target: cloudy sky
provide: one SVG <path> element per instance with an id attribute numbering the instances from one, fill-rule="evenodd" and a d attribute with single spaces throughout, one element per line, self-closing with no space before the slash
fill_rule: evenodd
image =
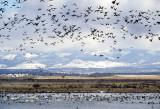
<path id="1" fill-rule="evenodd" d="M 113 0 L 16 0 L 1 0 L 0 5 L 0 68 L 18 69 L 47 68 L 65 68 L 63 67 L 72 68 L 101 68 L 116 67 L 133 66 L 137 67 L 146 65 L 149 66 L 160 65 L 160 23 L 159 25 L 160 19 L 160 0 L 116 0 L 114 3 Z"/>

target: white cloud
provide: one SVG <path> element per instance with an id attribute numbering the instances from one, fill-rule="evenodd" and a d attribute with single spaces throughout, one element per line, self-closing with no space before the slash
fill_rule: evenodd
<path id="1" fill-rule="evenodd" d="M 24 57 L 29 58 L 37 57 L 39 55 L 35 54 L 27 53 L 24 55 Z"/>
<path id="2" fill-rule="evenodd" d="M 146 61 L 142 59 L 137 63 L 141 64 L 145 62 L 146 62 Z"/>
<path id="3" fill-rule="evenodd" d="M 130 54 L 130 51 L 121 51 L 120 53 L 124 56 Z"/>
<path id="4" fill-rule="evenodd" d="M 152 55 L 156 55 L 157 54 L 156 51 L 151 50 L 147 52 L 148 54 Z"/>
<path id="5" fill-rule="evenodd" d="M 3 64 L 0 64 L 0 68 L 3 69 L 1 68 L 6 68 L 7 66 Z"/>
<path id="6" fill-rule="evenodd" d="M 112 50 L 108 49 L 109 50 L 99 50 L 92 52 L 90 52 L 90 55 L 93 55 L 98 54 L 96 55 L 105 54 L 112 55 L 113 54 Z"/>
<path id="7" fill-rule="evenodd" d="M 99 62 L 91 61 L 84 61 L 77 59 L 75 60 L 74 60 L 70 62 L 69 63 L 64 65 L 60 64 L 54 65 L 53 68 L 58 68 L 56 67 L 61 68 L 102 68 L 117 67 L 125 66 L 129 66 L 132 64 L 120 62 L 103 61 L 97 61 Z"/>
<path id="8" fill-rule="evenodd" d="M 144 57 L 144 55 L 145 54 L 141 53 L 137 55 L 139 55 L 139 57 Z"/>
<path id="9" fill-rule="evenodd" d="M 120 8 L 131 9 L 129 10 L 135 9 L 135 6 L 137 10 L 141 9 L 139 10 L 145 10 L 145 11 L 149 10 L 153 10 L 158 9 L 159 5 L 160 6 L 159 2 L 160 2 L 159 0 L 119 0 L 121 4 L 120 3 Z"/>
<path id="10" fill-rule="evenodd" d="M 70 56 L 72 54 L 70 53 L 57 53 L 56 55 L 60 57 Z"/>
<path id="11" fill-rule="evenodd" d="M 160 64 L 160 62 L 156 62 L 151 64 L 156 65 Z"/>
<path id="12" fill-rule="evenodd" d="M 63 66 L 63 64 L 57 64 L 52 67 L 54 68 L 59 68 Z"/>
<path id="13" fill-rule="evenodd" d="M 46 68 L 46 65 L 44 64 L 38 63 L 40 62 L 30 63 L 25 62 L 20 64 L 19 64 L 13 67 L 9 67 L 9 69 L 33 69 Z"/>
<path id="14" fill-rule="evenodd" d="M 10 54 L 3 56 L 2 59 L 12 60 L 18 55 L 14 54 Z"/>

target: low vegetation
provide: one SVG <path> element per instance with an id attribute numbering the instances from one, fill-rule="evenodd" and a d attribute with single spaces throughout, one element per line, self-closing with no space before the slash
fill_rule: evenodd
<path id="1" fill-rule="evenodd" d="M 156 92 L 160 93 L 160 82 L 113 82 L 84 82 L 86 83 L 78 82 L 37 82 L 39 83 L 33 82 L 23 82 L 19 83 L 15 82 L 12 83 L 8 82 L 4 82 L 0 84 L 0 90 L 1 94 L 3 92 L 25 93 L 29 93 L 48 92 L 97 92 L 102 91 L 111 93 L 113 92 L 117 92 L 121 93 L 125 92 L 134 93 L 134 92 L 141 93 L 145 93 L 152 92 L 152 93 Z"/>
<path id="2" fill-rule="evenodd" d="M 119 76 L 117 75 L 118 76 L 100 77 L 76 77 L 58 76 L 43 77 L 25 78 L 18 78 L 11 81 L 10 80 L 12 79 L 5 79 L 5 80 L 1 78 L 0 81 L 0 93 L 4 93 L 2 92 L 9 93 L 36 93 L 55 92 L 59 92 L 57 93 L 64 92 L 98 92 L 102 91 L 112 93 L 153 93 L 157 92 L 160 93 L 160 81 L 159 75 L 143 76 L 134 76 L 135 78 L 132 77 L 127 75 L 126 76 L 124 75 Z M 87 81 L 89 82 L 84 81 L 85 79 L 90 80 L 96 80 L 92 82 Z M 111 79 L 108 81 L 101 81 L 101 79 Z M 61 79 L 63 81 L 57 81 L 57 79 Z M 43 81 L 46 79 L 50 79 L 46 81 Z M 69 81 L 67 81 L 67 79 L 72 79 Z M 19 81 L 15 81 L 18 79 L 20 79 Z M 36 80 L 34 81 L 30 81 L 31 80 Z M 74 81 L 74 80 L 78 80 L 79 81 Z M 29 81 L 26 81 L 28 80 L 29 78 Z M 42 81 L 38 81 L 41 80 L 43 80 Z M 53 80 L 55 81 L 50 81 Z M 124 80 L 126 81 L 121 81 Z"/>

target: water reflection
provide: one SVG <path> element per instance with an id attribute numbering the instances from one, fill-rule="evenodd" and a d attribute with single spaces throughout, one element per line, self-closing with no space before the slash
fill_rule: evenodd
<path id="1" fill-rule="evenodd" d="M 70 93 L 72 94 L 66 93 L 46 93 L 26 94 L 17 94 L 11 93 L 13 94 L 0 94 L 0 109 L 125 109 L 136 109 L 134 108 L 141 109 L 149 109 L 153 108 L 156 109 L 160 109 L 160 94 L 158 93 L 125 93 L 127 94 L 123 93 Z"/>

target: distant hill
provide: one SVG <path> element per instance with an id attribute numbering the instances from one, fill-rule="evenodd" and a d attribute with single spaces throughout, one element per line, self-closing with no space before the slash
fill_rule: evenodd
<path id="1" fill-rule="evenodd" d="M 102 76 L 119 75 L 160 75 L 160 68 L 153 68 L 155 69 L 145 68 L 129 67 L 122 67 L 124 68 L 118 67 L 114 67 L 116 68 L 60 68 L 44 69 L 0 69 L 0 74 L 16 74 L 18 73 L 29 74 L 43 76 Z"/>

